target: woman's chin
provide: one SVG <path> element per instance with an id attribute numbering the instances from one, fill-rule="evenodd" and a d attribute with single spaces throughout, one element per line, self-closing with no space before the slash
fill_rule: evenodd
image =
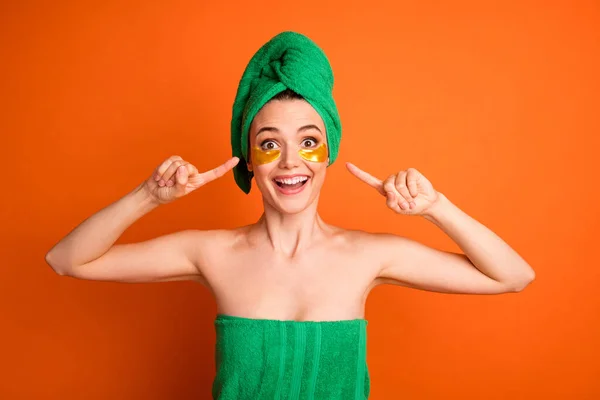
<path id="1" fill-rule="evenodd" d="M 263 195 L 263 199 L 269 198 L 268 203 L 279 212 L 283 214 L 296 214 L 303 211 L 308 208 L 315 198 L 315 194 L 313 193 L 314 187 L 311 179 L 303 187 L 295 189 L 287 189 L 279 187 L 276 187 L 276 183 L 273 182 L 272 186 L 265 188 L 264 186 L 260 188 Z"/>
<path id="2" fill-rule="evenodd" d="M 306 193 L 293 196 L 283 195 L 279 193 L 270 193 L 269 196 L 270 198 L 268 202 L 275 210 L 282 214 L 296 214 L 301 212 L 308 208 L 312 201 L 312 197 L 307 195 L 310 193 Z"/>
<path id="3" fill-rule="evenodd" d="M 306 195 L 309 193 L 290 196 L 282 195 L 274 192 L 272 199 L 272 203 L 279 212 L 286 214 L 294 214 L 298 213 L 302 211 L 308 207 L 310 203 L 310 196 Z"/>

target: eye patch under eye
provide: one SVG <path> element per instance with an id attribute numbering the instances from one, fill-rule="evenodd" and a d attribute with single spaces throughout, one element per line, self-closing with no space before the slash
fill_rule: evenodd
<path id="1" fill-rule="evenodd" d="M 264 150 L 259 147 L 253 147 L 252 152 L 253 159 L 258 165 L 272 162 L 276 160 L 281 156 L 281 149 Z M 327 158 L 327 148 L 324 143 L 316 149 L 309 149 L 303 148 L 298 151 L 299 155 L 304 159 L 310 162 L 325 162 Z"/>
<path id="2" fill-rule="evenodd" d="M 252 153 L 252 157 L 256 164 L 260 165 L 269 163 L 274 161 L 280 157 L 281 153 L 279 149 L 268 150 L 264 150 L 258 147 L 254 147 Z"/>
<path id="3" fill-rule="evenodd" d="M 327 148 L 324 143 L 317 148 L 311 149 L 303 148 L 298 151 L 300 156 L 304 159 L 311 162 L 325 162 L 327 158 Z"/>

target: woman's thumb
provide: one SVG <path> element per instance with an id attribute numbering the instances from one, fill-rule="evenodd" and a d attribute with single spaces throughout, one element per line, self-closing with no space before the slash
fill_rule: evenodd
<path id="1" fill-rule="evenodd" d="M 179 166 L 176 172 L 176 184 L 179 186 L 184 187 L 188 182 L 188 173 L 187 169 L 185 165 L 180 165 L 182 166 Z"/>

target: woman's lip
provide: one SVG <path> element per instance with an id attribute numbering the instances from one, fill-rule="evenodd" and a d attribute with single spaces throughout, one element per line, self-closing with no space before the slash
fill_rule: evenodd
<path id="1" fill-rule="evenodd" d="M 309 178 L 309 176 L 305 174 L 296 174 L 292 175 L 282 175 L 276 176 L 273 178 L 274 180 L 281 179 L 292 179 L 296 177 L 305 177 Z"/>
<path id="2" fill-rule="evenodd" d="M 292 189 L 279 186 L 274 180 L 273 183 L 278 191 L 283 194 L 286 195 L 293 195 L 298 193 L 302 191 L 307 185 L 310 179 L 309 177 L 305 182 L 304 184 L 297 188 Z"/>

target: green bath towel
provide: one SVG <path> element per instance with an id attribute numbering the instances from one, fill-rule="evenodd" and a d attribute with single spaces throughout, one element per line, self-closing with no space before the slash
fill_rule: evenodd
<path id="1" fill-rule="evenodd" d="M 324 52 L 309 38 L 299 33 L 287 31 L 278 34 L 261 47 L 252 57 L 241 78 L 233 106 L 231 125 L 231 135 L 232 155 L 239 157 L 240 161 L 234 170 L 234 177 L 237 184 L 245 193 L 249 193 L 251 186 L 252 172 L 247 169 L 246 163 L 248 152 L 248 130 L 253 119 L 258 112 L 272 97 L 289 88 L 304 97 L 320 115 L 325 124 L 329 154 L 329 166 L 333 163 L 337 157 L 341 135 L 341 124 L 337 108 L 332 95 L 334 81 L 332 69 Z"/>
<path id="2" fill-rule="evenodd" d="M 332 321 L 304 321 L 253 319 L 218 314 L 215 321 L 216 337 L 216 375 L 212 388 L 213 399 L 224 400 L 367 400 L 370 392 L 370 380 L 366 358 L 366 333 L 367 321 L 363 319 Z"/>

